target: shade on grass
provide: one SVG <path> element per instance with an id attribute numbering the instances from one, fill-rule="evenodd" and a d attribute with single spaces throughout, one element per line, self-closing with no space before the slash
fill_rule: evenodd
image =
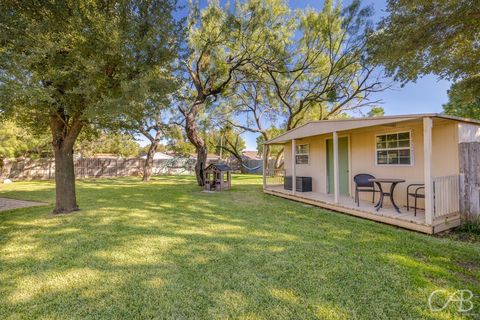
<path id="1" fill-rule="evenodd" d="M 442 289 L 452 294 L 456 289 L 468 289 L 480 295 L 480 246 L 420 234 L 266 195 L 261 192 L 261 179 L 254 176 L 234 176 L 232 190 L 214 194 L 201 192 L 192 177 L 158 177 L 147 185 L 132 178 L 113 180 L 88 180 L 78 182 L 79 204 L 83 210 L 70 215 L 50 216 L 52 205 L 0 212 L 0 318 L 96 318 L 194 318 L 217 319 L 234 318 L 257 319 L 287 318 L 356 319 L 426 318 L 437 319 L 454 319 L 462 317 L 453 302 L 442 312 L 430 312 L 427 305 L 428 297 L 433 290 Z M 54 187 L 52 182 L 22 182 L 0 186 L 0 196 L 54 202 Z M 472 301 L 475 307 L 466 317 L 480 318 L 480 300 L 477 295 Z M 441 306 L 446 297 L 444 292 L 434 299 L 435 306 Z"/>

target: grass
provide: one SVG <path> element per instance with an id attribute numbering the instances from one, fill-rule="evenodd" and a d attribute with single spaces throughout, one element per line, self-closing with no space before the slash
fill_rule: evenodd
<path id="1" fill-rule="evenodd" d="M 160 177 L 145 185 L 134 178 L 78 181 L 77 188 L 81 212 L 56 217 L 50 214 L 54 197 L 54 185 L 50 182 L 23 182 L 0 186 L 0 196 L 49 202 L 47 206 L 0 212 L 0 319 L 103 319 L 150 318 L 195 319 L 223 319 L 227 318 L 260 319 L 284 318 L 327 319 L 443 319 L 480 318 L 480 245 L 424 235 L 262 194 L 259 177 L 236 175 L 233 190 L 215 194 L 201 193 L 191 177 Z M 430 292 L 438 289 L 446 290 L 434 298 L 435 306 L 441 306 L 448 295 L 459 289 L 469 289 L 477 295 L 472 299 L 474 307 L 468 314 L 459 313 L 454 302 L 441 312 L 430 312 L 427 303 Z"/>

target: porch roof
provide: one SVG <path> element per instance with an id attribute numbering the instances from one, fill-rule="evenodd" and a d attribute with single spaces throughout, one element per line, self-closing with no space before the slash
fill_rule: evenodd
<path id="1" fill-rule="evenodd" d="M 325 120 L 315 121 L 309 122 L 301 126 L 286 132 L 270 140 L 265 142 L 265 144 L 283 144 L 292 140 L 293 139 L 298 139 L 325 134 L 375 126 L 419 119 L 426 117 L 433 117 L 446 119 L 455 121 L 471 123 L 480 125 L 480 121 L 476 120 L 462 118 L 440 114 L 433 113 L 431 114 L 415 114 L 411 115 L 389 116 L 380 117 L 360 118 Z"/>

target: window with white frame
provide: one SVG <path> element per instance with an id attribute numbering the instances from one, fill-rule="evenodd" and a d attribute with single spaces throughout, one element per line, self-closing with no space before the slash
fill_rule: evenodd
<path id="1" fill-rule="evenodd" d="M 296 145 L 296 153 L 295 157 L 296 161 L 296 164 L 308 164 L 309 158 L 309 145 L 307 144 L 298 144 L 300 145 Z"/>
<path id="2" fill-rule="evenodd" d="M 411 136 L 411 131 L 402 132 L 379 135 L 376 136 L 376 165 L 412 165 L 413 161 L 413 156 Z"/>

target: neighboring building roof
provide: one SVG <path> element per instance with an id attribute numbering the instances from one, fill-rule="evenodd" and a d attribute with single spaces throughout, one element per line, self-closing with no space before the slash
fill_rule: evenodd
<path id="1" fill-rule="evenodd" d="M 219 163 L 217 164 L 212 164 L 208 166 L 205 170 L 214 169 L 212 170 L 225 171 L 231 171 L 231 169 L 228 165 Z"/>
<path id="2" fill-rule="evenodd" d="M 242 157 L 247 160 L 261 160 L 261 158 L 256 150 L 246 150 L 242 152 Z"/>
<path id="3" fill-rule="evenodd" d="M 219 155 L 209 153 L 208 155 L 207 153 L 207 160 L 219 160 L 221 159 Z M 191 158 L 197 159 L 195 158 L 197 158 L 197 154 L 196 153 L 192 153 L 191 155 L 190 153 Z"/>
<path id="4" fill-rule="evenodd" d="M 116 154 L 108 153 L 97 153 L 90 157 L 93 158 L 109 158 L 113 159 L 120 158 L 120 156 Z"/>
<path id="5" fill-rule="evenodd" d="M 220 156 L 215 154 L 209 154 L 211 153 L 207 154 L 207 159 L 220 159 Z"/>
<path id="6" fill-rule="evenodd" d="M 450 116 L 443 114 L 431 113 L 433 114 L 416 114 L 410 115 L 388 116 L 380 117 L 360 118 L 325 120 L 315 121 L 309 122 L 301 126 L 286 132 L 270 140 L 265 142 L 265 144 L 280 144 L 285 143 L 293 139 L 297 139 L 324 134 L 349 130 L 373 126 L 383 125 L 405 121 L 420 119 L 426 117 L 433 117 L 446 119 L 456 121 L 470 123 L 480 125 L 480 121 L 476 120 Z"/>
<path id="7" fill-rule="evenodd" d="M 153 159 L 155 160 L 166 159 L 170 159 L 174 158 L 172 156 L 162 152 L 156 152 L 154 155 Z M 146 155 L 142 155 L 141 158 L 146 159 Z"/>

